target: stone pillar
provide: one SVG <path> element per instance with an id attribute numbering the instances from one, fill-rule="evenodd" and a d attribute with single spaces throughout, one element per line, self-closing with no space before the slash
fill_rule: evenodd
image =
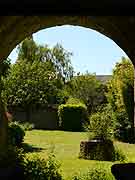
<path id="1" fill-rule="evenodd" d="M 134 129 L 135 127 L 135 69 L 134 71 L 134 113 L 133 124 Z M 135 67 L 134 66 L 134 68 L 135 68 Z"/>
<path id="2" fill-rule="evenodd" d="M 0 155 L 2 153 L 6 153 L 7 147 L 7 134 L 8 136 L 7 132 L 8 122 L 7 117 L 5 112 L 5 108 L 1 98 L 0 96 Z"/>
<path id="3" fill-rule="evenodd" d="M 132 137 L 133 137 L 133 142 L 132 143 L 135 143 L 135 69 L 134 69 L 134 117 L 133 117 Z M 135 68 L 135 67 L 134 67 Z"/>

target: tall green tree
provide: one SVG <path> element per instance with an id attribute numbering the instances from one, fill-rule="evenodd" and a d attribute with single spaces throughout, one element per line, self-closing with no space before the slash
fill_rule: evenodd
<path id="1" fill-rule="evenodd" d="M 123 57 L 122 57 L 121 61 L 114 66 L 112 80 L 109 82 L 108 87 L 108 92 L 107 96 L 108 100 L 111 105 L 113 109 L 116 113 L 117 117 L 117 123 L 119 128 L 125 129 L 129 127 L 131 127 L 133 130 L 134 124 L 134 69 L 133 65 L 130 60 Z"/>
<path id="2" fill-rule="evenodd" d="M 5 79 L 4 84 L 6 88 L 4 92 L 3 91 L 3 96 L 7 102 L 8 107 L 15 107 L 15 106 L 23 108 L 27 113 L 28 120 L 29 118 L 30 108 L 43 107 L 54 104 L 59 104 L 61 101 L 61 96 L 64 96 L 61 92 L 63 88 L 65 82 L 72 77 L 73 71 L 71 64 L 70 57 L 70 53 L 64 49 L 61 45 L 58 44 L 52 48 L 49 48 L 46 44 L 45 46 L 37 45 L 34 41 L 32 37 L 25 39 L 19 46 L 18 57 L 16 63 L 12 65 L 11 70 L 9 76 Z"/>
<path id="3" fill-rule="evenodd" d="M 33 36 L 31 36 L 27 38 L 18 45 L 18 56 L 17 61 L 28 60 L 26 61 L 33 62 L 36 58 L 36 54 L 38 50 L 38 46 L 36 44 L 33 39 Z"/>
<path id="4" fill-rule="evenodd" d="M 74 72 L 72 67 L 70 57 L 73 55 L 71 54 L 73 53 L 69 52 L 62 47 L 62 45 L 57 43 L 54 47 L 50 48 L 46 44 L 45 46 L 36 44 L 32 37 L 28 37 L 30 38 L 26 38 L 18 47 L 18 55 L 17 62 L 19 61 L 26 60 L 30 62 L 39 61 L 45 62 L 49 62 L 53 72 L 54 70 L 57 72 L 57 76 L 63 80 L 64 82 L 70 80 L 72 77 Z"/>
<path id="5" fill-rule="evenodd" d="M 35 61 L 32 63 L 24 61 L 17 63 L 12 66 L 11 71 L 9 75 L 5 80 L 4 84 L 6 88 L 4 92 L 3 91 L 3 96 L 7 102 L 8 107 L 20 107 L 24 109 L 27 113 L 28 119 L 29 117 L 29 112 L 31 108 L 46 106 L 49 104 L 57 104 L 56 98 L 57 94 L 62 87 L 62 83 L 57 77 L 56 73 L 49 70 L 48 70 L 45 62 Z"/>

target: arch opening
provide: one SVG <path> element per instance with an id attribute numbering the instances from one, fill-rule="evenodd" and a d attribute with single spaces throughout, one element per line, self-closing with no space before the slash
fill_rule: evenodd
<path id="1" fill-rule="evenodd" d="M 7 40 L 5 37 L 5 41 L 2 47 L 3 49 L 3 53 L 0 58 L 6 58 L 14 47 L 26 37 L 42 29 L 67 24 L 77 25 L 89 28 L 91 28 L 106 35 L 108 37 L 114 40 L 128 55 L 131 59 L 134 64 L 133 53 L 132 48 L 130 49 L 127 48 L 128 44 L 126 43 L 128 42 L 127 39 L 119 29 L 118 24 L 111 23 L 111 17 L 109 18 L 104 17 L 100 18 L 96 17 L 77 17 L 79 16 L 73 17 L 65 17 L 67 16 L 62 17 L 58 17 L 54 16 L 56 17 L 33 17 L 32 21 L 28 16 L 25 20 L 23 17 L 21 22 L 17 17 L 15 20 L 15 32 L 11 33 L 9 36 L 9 44 L 10 44 L 8 48 L 5 48 L 6 44 Z M 7 27 L 7 28 L 9 31 L 11 27 Z M 13 23 L 12 26 L 13 28 Z M 18 21 L 18 25 L 17 23 Z"/>

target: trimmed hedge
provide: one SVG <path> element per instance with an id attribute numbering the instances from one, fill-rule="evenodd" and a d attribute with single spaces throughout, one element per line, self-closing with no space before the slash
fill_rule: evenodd
<path id="1" fill-rule="evenodd" d="M 81 141 L 80 144 L 80 149 L 79 158 L 95 160 L 104 161 L 115 161 L 126 162 L 127 159 L 124 153 L 123 152 L 123 151 L 113 144 L 113 141 L 109 140 L 104 140 L 106 141 L 100 140 L 96 140 L 98 141 L 92 140 L 90 141 Z"/>
<path id="2" fill-rule="evenodd" d="M 113 159 L 113 155 L 114 149 L 113 142 L 110 140 L 102 141 L 104 140 L 100 140 L 94 141 L 95 140 L 91 141 L 93 140 L 89 141 L 81 141 L 80 146 L 80 152 L 79 157 L 81 158 L 94 160 L 107 161 L 112 161 Z"/>
<path id="3" fill-rule="evenodd" d="M 59 122 L 59 126 L 62 130 L 73 131 L 83 131 L 83 127 L 86 122 L 88 122 L 88 116 L 87 107 L 85 105 L 80 103 L 81 104 L 63 104 L 59 106 L 58 111 Z"/>

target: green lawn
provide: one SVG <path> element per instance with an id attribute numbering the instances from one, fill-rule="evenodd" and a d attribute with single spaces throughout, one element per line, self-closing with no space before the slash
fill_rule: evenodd
<path id="1" fill-rule="evenodd" d="M 67 180 L 71 179 L 72 176 L 77 173 L 86 171 L 90 168 L 97 166 L 103 167 L 107 168 L 111 173 L 110 168 L 113 163 L 111 162 L 100 161 L 88 160 L 78 159 L 79 149 L 81 139 L 82 140 L 87 140 L 87 136 L 86 133 L 73 132 L 55 131 L 35 130 L 31 130 L 33 131 L 27 131 L 26 134 L 25 139 L 25 143 L 28 143 L 36 147 L 41 148 L 43 149 L 39 152 L 35 152 L 33 153 L 37 153 L 43 157 L 47 156 L 49 152 L 53 151 L 55 154 L 57 159 L 60 160 L 61 164 L 61 168 L 63 175 L 65 178 Z M 124 152 L 127 156 L 128 158 L 128 162 L 135 162 L 135 145 L 124 143 L 119 142 L 115 142 Z"/>

